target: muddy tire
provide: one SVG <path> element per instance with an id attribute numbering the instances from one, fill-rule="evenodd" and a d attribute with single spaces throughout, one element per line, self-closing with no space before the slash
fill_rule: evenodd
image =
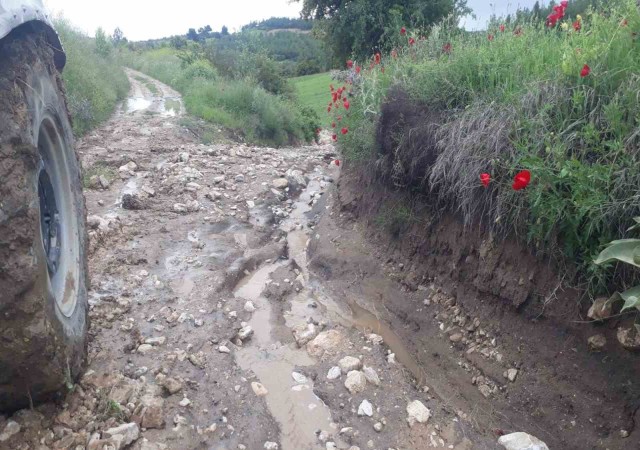
<path id="1" fill-rule="evenodd" d="M 52 51 L 45 38 L 30 28 L 21 27 L 0 42 L 0 171 L 0 411 L 18 409 L 68 387 L 81 370 L 86 352 L 87 312 L 86 214 L 78 162 L 61 77 L 54 65 Z"/>

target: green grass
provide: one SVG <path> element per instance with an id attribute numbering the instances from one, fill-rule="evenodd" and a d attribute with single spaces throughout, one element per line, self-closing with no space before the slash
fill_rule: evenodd
<path id="1" fill-rule="evenodd" d="M 219 124 L 234 134 L 252 143 L 280 146 L 314 140 L 318 121 L 312 111 L 283 96 L 278 96 L 268 92 L 250 79 L 241 79 L 229 80 L 218 75 L 214 67 L 207 60 L 199 59 L 188 64 L 181 61 L 176 52 L 172 49 L 165 48 L 141 53 L 128 53 L 123 55 L 124 63 L 173 87 L 183 95 L 186 110 L 191 114 L 212 123 Z"/>
<path id="2" fill-rule="evenodd" d="M 158 95 L 159 91 L 156 85 L 150 80 L 146 78 L 138 76 L 135 76 L 134 78 L 145 85 L 153 95 Z"/>
<path id="3" fill-rule="evenodd" d="M 329 87 L 332 81 L 329 73 L 316 74 L 298 77 L 290 79 L 294 86 L 299 100 L 302 105 L 312 108 L 315 113 L 321 118 L 326 118 L 327 100 L 328 93 L 330 92 Z"/>
<path id="4" fill-rule="evenodd" d="M 97 54 L 94 41 L 79 31 L 75 29 L 65 20 L 56 20 L 56 29 L 59 34 L 67 55 L 67 63 L 63 73 L 69 107 L 73 122 L 74 133 L 79 137 L 103 122 L 111 116 L 119 102 L 125 98 L 129 90 L 129 81 L 122 68 L 112 56 L 101 56 Z"/>
<path id="5" fill-rule="evenodd" d="M 351 131 L 338 139 L 346 158 L 355 161 L 377 161 L 378 176 L 427 196 L 439 211 L 447 210 L 459 213 L 467 224 L 480 223 L 504 235 L 516 235 L 537 251 L 578 268 L 580 282 L 588 282 L 593 293 L 608 289 L 613 275 L 593 266 L 592 260 L 605 243 L 624 236 L 634 217 L 640 215 L 640 105 L 636 99 L 640 88 L 640 43 L 635 33 L 640 27 L 640 14 L 634 0 L 609 1 L 603 10 L 583 14 L 581 31 L 575 31 L 570 23 L 577 18 L 568 18 L 567 26 L 550 29 L 539 23 L 522 25 L 518 34 L 510 27 L 500 33 L 497 22 L 487 33 L 466 33 L 445 24 L 434 28 L 426 41 L 419 40 L 420 32 L 411 33 L 418 42 L 410 47 L 403 38 L 395 56 L 383 55 L 381 64 L 368 71 L 369 61 L 355 62 L 365 68 L 353 87 L 356 94 L 344 123 Z M 511 186 L 515 174 L 524 168 L 532 173 L 532 183 L 523 191 L 514 191 Z M 423 124 L 403 125 L 404 117 L 420 110 L 424 116 Z M 381 112 L 385 107 L 393 123 L 401 124 L 397 129 L 382 129 Z M 479 174 L 489 172 L 493 180 L 487 190 L 480 184 Z M 579 76 L 585 63 L 592 69 L 588 77 Z M 430 133 L 422 134 L 429 123 L 435 122 Z M 389 96 L 405 99 L 394 105 Z M 377 141 L 371 137 L 377 126 L 379 132 Z M 451 52 L 444 51 L 444 45 L 450 45 Z"/>

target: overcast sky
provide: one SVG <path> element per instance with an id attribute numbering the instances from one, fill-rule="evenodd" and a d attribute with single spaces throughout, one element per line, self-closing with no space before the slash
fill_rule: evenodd
<path id="1" fill-rule="evenodd" d="M 219 31 L 224 24 L 232 31 L 254 20 L 260 20 L 275 16 L 298 17 L 301 7 L 301 3 L 283 0 L 131 0 L 44 0 L 50 10 L 62 14 L 80 29 L 92 35 L 97 27 L 102 26 L 109 34 L 117 27 L 121 28 L 130 40 L 142 40 L 186 33 L 189 28 L 198 28 L 205 25 L 210 25 L 214 31 Z M 515 11 L 520 6 L 532 6 L 536 0 L 496 0 L 492 2 L 483 0 L 468 0 L 468 5 L 472 7 L 477 16 L 476 20 L 469 18 L 464 19 L 464 26 L 468 29 L 482 29 L 493 12 L 499 15 Z"/>

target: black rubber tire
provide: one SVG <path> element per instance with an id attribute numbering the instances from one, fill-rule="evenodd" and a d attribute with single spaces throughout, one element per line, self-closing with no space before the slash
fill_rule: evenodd
<path id="1" fill-rule="evenodd" d="M 0 182 L 0 411 L 9 411 L 28 406 L 30 402 L 44 399 L 72 384 L 83 368 L 86 353 L 87 325 L 87 291 L 88 287 L 86 215 L 78 157 L 74 149 L 74 143 L 61 75 L 54 66 L 53 53 L 44 36 L 33 27 L 23 25 L 0 42 Z M 51 185 L 57 197 L 61 231 L 55 240 L 62 242 L 58 271 L 51 271 L 43 244 L 38 183 L 42 181 L 40 169 L 54 165 Z"/>

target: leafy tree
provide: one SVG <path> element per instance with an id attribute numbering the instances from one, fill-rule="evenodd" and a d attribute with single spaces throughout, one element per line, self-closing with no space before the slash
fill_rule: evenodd
<path id="1" fill-rule="evenodd" d="M 188 31 L 187 35 L 187 39 L 198 42 L 200 38 L 198 33 L 194 28 L 190 28 Z"/>
<path id="2" fill-rule="evenodd" d="M 122 30 L 118 27 L 114 30 L 112 37 L 111 38 L 114 46 L 118 46 L 122 43 L 126 43 L 127 41 Z"/>
<path id="3" fill-rule="evenodd" d="M 181 36 L 173 36 L 170 41 L 170 44 L 173 48 L 180 49 L 184 48 L 187 44 L 187 40 L 185 37 Z"/>
<path id="4" fill-rule="evenodd" d="M 228 36 L 229 34 L 228 27 L 223 25 L 221 31 L 221 36 Z"/>
<path id="5" fill-rule="evenodd" d="M 103 57 L 107 57 L 110 55 L 112 48 L 110 41 L 105 32 L 103 28 L 100 27 L 96 29 L 95 36 L 96 53 Z"/>
<path id="6" fill-rule="evenodd" d="M 343 60 L 351 55 L 367 57 L 382 46 L 391 33 L 395 36 L 401 26 L 427 27 L 452 14 L 461 16 L 470 12 L 465 0 L 295 0 L 303 3 L 302 17 L 320 21 L 319 29 L 330 48 L 334 50 L 337 57 Z"/>

